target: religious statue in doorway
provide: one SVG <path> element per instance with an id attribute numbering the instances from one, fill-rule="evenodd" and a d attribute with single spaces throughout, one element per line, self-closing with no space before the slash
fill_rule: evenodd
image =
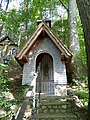
<path id="1" fill-rule="evenodd" d="M 49 76 L 49 68 L 47 63 L 44 67 L 44 79 L 46 80 L 50 79 L 48 78 Z"/>

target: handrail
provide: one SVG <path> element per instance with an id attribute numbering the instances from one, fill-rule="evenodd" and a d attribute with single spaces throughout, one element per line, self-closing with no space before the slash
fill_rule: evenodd
<path id="1" fill-rule="evenodd" d="M 30 87 L 27 92 L 24 100 L 21 107 L 19 108 L 16 114 L 16 115 L 13 116 L 12 120 L 22 120 L 27 106 L 29 101 L 32 94 L 32 88 Z"/>
<path id="2" fill-rule="evenodd" d="M 33 101 L 32 114 L 32 120 L 35 120 L 35 101 L 36 93 L 35 95 L 36 91 L 36 83 L 37 75 L 39 74 L 35 73 L 34 76 L 34 78 L 31 85 L 33 84 Z"/>
<path id="3" fill-rule="evenodd" d="M 32 80 L 29 88 L 26 95 L 21 107 L 16 114 L 16 115 L 13 116 L 12 120 L 22 120 L 23 119 L 26 108 L 29 102 L 30 98 L 32 95 L 33 93 L 33 101 L 32 114 L 32 120 L 35 120 L 35 102 L 36 88 L 36 80 L 38 76 L 38 75 L 40 72 L 40 66 L 39 64 L 37 71 L 38 72 L 34 74 L 34 76 L 33 80 Z M 40 95 L 39 96 L 40 98 Z M 39 99 L 39 101 L 40 101 L 40 100 Z"/>
<path id="4" fill-rule="evenodd" d="M 35 74 L 30 86 L 27 92 L 24 100 L 21 107 L 19 108 L 16 114 L 16 115 L 13 116 L 12 120 L 22 120 L 24 116 L 25 111 L 30 99 L 30 98 L 32 95 L 32 93 L 34 97 L 33 98 L 33 109 L 36 109 L 34 108 L 35 106 L 35 93 L 36 85 L 36 81 L 37 75 Z M 34 85 L 32 87 L 31 85 L 34 83 Z M 32 82 L 33 82 L 33 83 L 32 84 Z"/>
<path id="5" fill-rule="evenodd" d="M 40 65 L 40 62 L 37 69 L 37 73 L 34 74 L 35 78 L 36 79 L 32 81 L 34 82 L 32 82 L 34 87 L 33 88 L 33 95 L 34 93 L 33 98 L 33 102 L 32 115 L 32 120 L 35 120 L 35 104 L 36 92 L 36 80 L 40 72 L 41 63 Z M 40 94 L 39 93 L 39 99 L 38 97 L 37 104 L 38 104 L 38 99 L 40 102 L 40 98 L 39 100 L 40 97 Z M 38 105 L 36 106 L 38 107 Z M 36 109 L 36 111 L 37 111 L 37 110 Z"/>

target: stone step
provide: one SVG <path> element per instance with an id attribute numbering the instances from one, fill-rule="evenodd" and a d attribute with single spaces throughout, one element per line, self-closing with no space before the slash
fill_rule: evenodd
<path id="1" fill-rule="evenodd" d="M 72 110 L 71 104 L 69 102 L 65 102 L 61 101 L 63 102 L 59 102 L 55 103 L 57 102 L 49 103 L 43 103 L 45 104 L 40 103 L 38 107 L 38 113 L 46 113 L 44 114 L 49 113 L 49 114 L 56 113 L 60 113 L 71 112 Z"/>
<path id="2" fill-rule="evenodd" d="M 41 97 L 40 102 L 40 104 L 46 104 L 50 103 L 59 104 L 63 104 L 64 102 L 69 102 L 70 104 L 69 97 L 64 96 L 66 97 L 56 96 L 50 96 L 48 97 Z M 68 103 L 66 103 L 66 104 L 67 104 Z"/>
<path id="3" fill-rule="evenodd" d="M 53 114 L 41 114 L 37 115 L 35 120 L 77 120 L 77 116 L 71 113 L 67 113 L 61 114 L 62 113 L 57 114 L 55 113 Z"/>
<path id="4" fill-rule="evenodd" d="M 47 102 L 51 103 L 49 102 L 56 102 L 54 101 L 58 102 L 62 101 L 66 101 L 71 97 L 67 96 L 43 96 L 43 94 L 40 98 L 40 101 L 41 103 L 45 102 L 43 103 Z"/>
<path id="5" fill-rule="evenodd" d="M 68 101 L 70 98 L 70 96 L 49 96 L 41 95 L 40 98 L 40 103 L 43 103 L 41 104 L 46 103 L 51 103 L 56 102 L 56 103 L 64 101 Z M 37 104 L 38 99 L 38 95 L 36 95 L 35 100 Z M 34 101 L 33 100 L 33 96 L 30 97 L 30 102 Z"/>
<path id="6" fill-rule="evenodd" d="M 71 105 L 71 103 L 66 101 L 57 101 L 59 102 L 54 101 L 52 102 L 43 102 L 45 103 L 40 102 L 39 105 L 47 105 L 45 106 L 50 105 Z"/>

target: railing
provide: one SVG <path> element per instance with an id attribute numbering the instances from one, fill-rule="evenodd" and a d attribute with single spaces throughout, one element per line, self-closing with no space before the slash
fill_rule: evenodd
<path id="1" fill-rule="evenodd" d="M 36 80 L 38 76 L 38 75 L 40 72 L 40 70 L 41 64 L 39 64 L 37 69 L 37 73 L 35 73 L 32 81 L 31 80 L 30 88 L 28 90 L 24 100 L 21 107 L 18 111 L 15 116 L 13 116 L 12 120 L 22 120 L 24 116 L 25 111 L 28 104 L 31 96 L 33 95 L 33 101 L 32 114 L 32 120 L 35 120 L 35 99 L 36 95 L 35 97 L 36 93 Z M 37 101 L 40 101 L 40 90 L 39 93 L 39 100 Z M 32 87 L 31 88 L 31 86 L 32 86 Z M 37 102 L 37 104 L 38 104 L 38 103 Z"/>
<path id="2" fill-rule="evenodd" d="M 41 93 L 46 93 L 47 94 L 48 93 L 48 94 L 53 94 L 54 93 L 54 80 L 44 80 L 44 81 L 41 81 L 41 86 L 40 85 L 39 81 L 37 81 L 37 83 L 36 83 L 36 92 L 39 93 L 39 89 L 41 89 Z M 41 88 L 40 87 L 41 87 Z"/>
<path id="3" fill-rule="evenodd" d="M 33 102 L 32 115 L 32 120 L 35 120 L 34 117 L 35 103 L 35 96 L 36 88 L 36 84 L 37 74 L 34 74 L 34 77 L 31 83 L 30 87 L 27 92 L 24 100 L 21 107 L 18 109 L 17 113 L 13 116 L 12 120 L 22 120 L 24 116 L 25 111 L 28 104 L 31 96 L 33 95 Z M 32 85 L 32 86 L 31 87 L 31 85 Z"/>
<path id="4" fill-rule="evenodd" d="M 36 83 L 37 75 L 39 74 L 35 73 L 34 76 L 34 78 L 31 84 L 32 86 L 33 84 L 33 101 L 32 114 L 32 120 L 35 120 L 35 104 L 36 92 Z"/>

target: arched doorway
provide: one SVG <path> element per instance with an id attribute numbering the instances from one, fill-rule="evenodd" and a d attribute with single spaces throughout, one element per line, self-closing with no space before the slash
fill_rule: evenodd
<path id="1" fill-rule="evenodd" d="M 54 92 L 54 81 L 53 66 L 53 59 L 51 55 L 47 53 L 42 53 L 39 55 L 38 56 L 36 60 L 36 72 L 38 73 L 37 82 L 36 89 L 37 87 L 36 91 L 38 92 L 45 93 L 53 94 Z"/>

